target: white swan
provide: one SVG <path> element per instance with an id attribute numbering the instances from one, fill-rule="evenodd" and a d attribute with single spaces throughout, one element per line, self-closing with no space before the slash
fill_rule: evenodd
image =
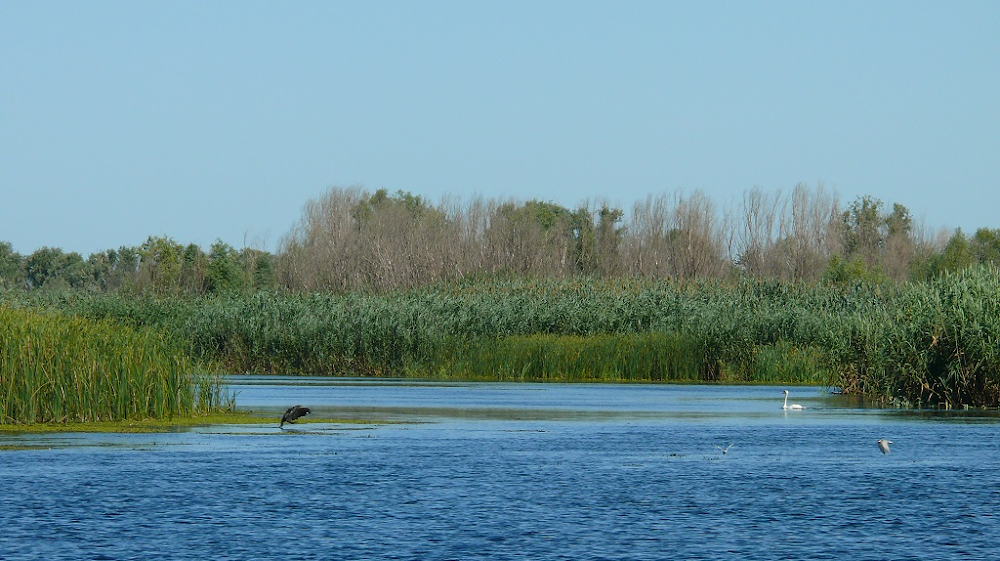
<path id="1" fill-rule="evenodd" d="M 785 410 L 801 410 L 805 408 L 802 405 L 796 404 L 789 404 L 787 403 L 789 391 L 787 390 L 783 390 L 784 398 L 784 403 L 782 409 Z"/>
<path id="2" fill-rule="evenodd" d="M 893 444 L 893 441 L 884 439 L 878 439 L 877 442 L 878 447 L 883 454 L 887 454 L 890 453 L 889 444 Z"/>

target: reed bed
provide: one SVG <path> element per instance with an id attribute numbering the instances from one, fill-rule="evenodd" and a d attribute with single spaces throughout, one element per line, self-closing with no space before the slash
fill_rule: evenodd
<path id="1" fill-rule="evenodd" d="M 230 371 L 353 376 L 405 376 L 521 380 L 572 380 L 707 381 L 761 383 L 807 383 L 834 387 L 882 401 L 920 405 L 1000 407 L 1000 274 L 995 268 L 978 267 L 923 283 L 838 286 L 750 280 L 736 283 L 647 280 L 481 280 L 385 294 L 292 294 L 264 292 L 181 299 L 75 294 L 6 294 L 11 305 L 53 309 L 95 319 L 111 319 L 137 327 L 161 329 L 182 343 L 193 360 L 221 360 Z"/>
<path id="2" fill-rule="evenodd" d="M 683 339 L 675 335 L 646 333 L 626 335 L 519 335 L 499 339 L 480 339 L 441 361 L 440 376 L 445 377 L 454 372 L 470 378 L 518 381 L 601 381 L 610 382 L 633 381 L 685 381 L 698 379 L 700 363 L 684 352 L 685 347 Z"/>
<path id="3" fill-rule="evenodd" d="M 98 321 L 0 306 L 0 424 L 21 423 L 114 421 L 170 418 L 210 412 L 224 402 L 218 377 L 208 375 L 180 350 L 158 333 L 138 330 L 109 321 Z"/>

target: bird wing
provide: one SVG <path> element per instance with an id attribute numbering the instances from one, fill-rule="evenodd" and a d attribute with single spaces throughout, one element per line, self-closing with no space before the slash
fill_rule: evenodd
<path id="1" fill-rule="evenodd" d="M 300 417 L 309 413 L 311 409 L 301 406 L 297 405 L 289 408 L 286 411 L 282 416 L 281 423 L 288 422 L 292 422 Z"/>

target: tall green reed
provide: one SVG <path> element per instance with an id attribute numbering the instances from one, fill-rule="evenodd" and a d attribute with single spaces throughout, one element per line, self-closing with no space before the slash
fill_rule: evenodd
<path id="1" fill-rule="evenodd" d="M 928 404 L 1000 406 L 997 347 L 1000 336 L 1000 286 L 995 269 L 977 268 L 922 284 L 837 286 L 748 280 L 734 283 L 655 280 L 587 280 L 501 279 L 440 285 L 419 290 L 381 294 L 288 294 L 275 292 L 168 299 L 128 296 L 5 294 L 11 305 L 56 310 L 96 319 L 109 318 L 141 328 L 155 328 L 171 335 L 194 360 L 223 362 L 230 371 L 329 375 L 491 377 L 495 379 L 621 379 L 824 384 L 879 399 Z"/>
<path id="2" fill-rule="evenodd" d="M 227 403 L 218 377 L 209 374 L 160 334 L 147 330 L 138 330 L 109 321 L 98 321 L 0 306 L 0 423 L 21 423 L 79 421 L 110 421 L 173 417 L 209 411 Z"/>

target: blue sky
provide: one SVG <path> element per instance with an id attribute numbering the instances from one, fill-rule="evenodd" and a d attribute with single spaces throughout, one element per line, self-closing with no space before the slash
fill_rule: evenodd
<path id="1" fill-rule="evenodd" d="M 504 1 L 226 2 L 58 2 L 3 0 L 0 11 L 0 239 L 26 255 L 45 245 L 88 254 L 162 235 L 207 248 L 215 239 L 272 250 L 300 217 L 303 205 L 334 185 L 408 191 L 437 202 L 442 196 L 541 199 L 572 207 L 585 199 L 605 199 L 626 209 L 650 194 L 703 191 L 720 206 L 738 202 L 751 187 L 773 192 L 822 183 L 846 204 L 863 194 L 903 205 L 933 228 L 1000 228 L 1000 2 L 672 2 Z"/>

